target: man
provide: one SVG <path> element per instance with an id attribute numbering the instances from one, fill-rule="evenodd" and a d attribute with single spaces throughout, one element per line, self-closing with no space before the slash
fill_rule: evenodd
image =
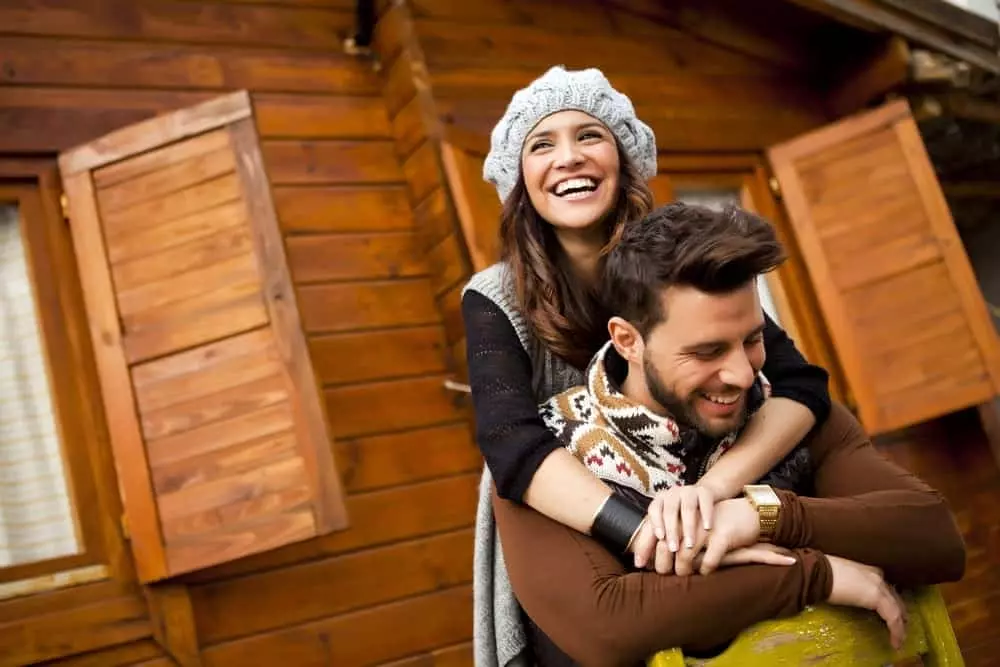
<path id="1" fill-rule="evenodd" d="M 895 645 L 904 634 L 905 610 L 889 583 L 908 586 L 958 580 L 964 571 L 964 544 L 943 499 L 924 483 L 879 456 L 845 408 L 835 405 L 829 418 L 786 458 L 760 500 L 728 499 L 714 504 L 712 530 L 697 530 L 690 546 L 674 553 L 658 540 L 642 510 L 621 511 L 591 538 L 552 521 L 526 507 L 494 497 L 494 511 L 509 575 L 520 604 L 533 624 L 537 663 L 562 664 L 565 657 L 549 641 L 582 665 L 636 664 L 658 650 L 678 646 L 688 651 L 711 651 L 760 620 L 798 613 L 805 605 L 826 602 L 873 609 L 885 619 Z M 549 426 L 582 461 L 621 492 L 618 497 L 642 507 L 652 495 L 681 481 L 693 483 L 725 457 L 725 443 L 741 428 L 758 401 L 763 350 L 758 338 L 762 317 L 755 280 L 780 261 L 780 246 L 767 222 L 735 208 L 720 212 L 674 203 L 628 225 L 606 260 L 606 301 L 616 313 L 609 321 L 610 342 L 588 368 L 588 385 L 554 398 L 541 409 Z M 756 547 L 761 540 L 786 549 L 793 557 L 787 565 L 751 563 L 731 556 Z M 702 573 L 680 577 L 635 570 L 622 550 L 653 555 L 658 569 Z"/>

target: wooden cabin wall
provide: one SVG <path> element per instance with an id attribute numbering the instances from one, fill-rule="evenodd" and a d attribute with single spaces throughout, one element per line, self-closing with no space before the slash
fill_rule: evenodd
<path id="1" fill-rule="evenodd" d="M 558 63 L 570 68 L 599 67 L 615 87 L 631 97 L 639 117 L 653 128 L 662 152 L 724 152 L 753 151 L 826 122 L 821 98 L 811 87 L 813 61 L 800 37 L 757 33 L 722 14 L 729 3 L 665 3 L 658 0 L 595 2 L 560 0 L 551 3 L 437 0 L 410 0 L 409 6 L 439 115 L 445 121 L 486 135 L 503 111 L 513 92 Z"/>
<path id="2" fill-rule="evenodd" d="M 558 63 L 571 68 L 600 67 L 615 87 L 630 96 L 640 117 L 656 132 L 659 150 L 696 166 L 703 157 L 751 161 L 771 144 L 828 122 L 821 82 L 815 78 L 815 45 L 809 32 L 755 22 L 741 3 L 724 0 L 707 4 L 694 2 L 554 0 L 543 4 L 529 0 L 409 0 L 393 3 L 378 21 L 375 44 L 384 71 L 386 103 L 408 184 L 417 227 L 418 251 L 426 259 L 445 326 L 457 378 L 464 377 L 463 333 L 460 311 L 460 290 L 473 271 L 449 192 L 438 146 L 443 137 L 460 137 L 464 143 L 488 148 L 488 134 L 503 112 L 513 92 Z M 795 13 L 782 4 L 784 18 Z"/>
<path id="3" fill-rule="evenodd" d="M 0 153 L 53 154 L 127 124 L 237 89 L 250 90 L 314 365 L 324 386 L 351 523 L 348 530 L 185 577 L 203 662 L 207 665 L 281 664 L 396 665 L 471 665 L 471 615 L 472 527 L 480 459 L 469 434 L 466 407 L 442 387 L 449 374 L 441 312 L 434 304 L 438 281 L 413 250 L 416 235 L 404 170 L 382 95 L 382 81 L 369 63 L 342 55 L 341 41 L 353 27 L 353 0 L 273 0 L 268 3 L 200 0 L 4 0 L 0 8 Z M 68 659 L 66 664 L 111 665 L 165 659 L 151 638 Z"/>

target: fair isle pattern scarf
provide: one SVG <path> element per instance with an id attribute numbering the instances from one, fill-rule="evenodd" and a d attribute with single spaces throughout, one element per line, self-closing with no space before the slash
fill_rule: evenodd
<path id="1" fill-rule="evenodd" d="M 611 363 L 625 364 L 608 341 L 588 366 L 585 384 L 557 394 L 540 406 L 540 413 L 547 427 L 555 433 L 560 442 L 595 474 L 606 481 L 630 488 L 647 497 L 678 484 L 693 483 L 731 447 L 740 432 L 733 432 L 710 442 L 693 428 L 681 425 L 673 419 L 656 414 L 623 395 L 608 368 Z M 757 382 L 759 390 L 749 402 L 751 413 L 757 410 L 771 388 L 760 373 Z"/>

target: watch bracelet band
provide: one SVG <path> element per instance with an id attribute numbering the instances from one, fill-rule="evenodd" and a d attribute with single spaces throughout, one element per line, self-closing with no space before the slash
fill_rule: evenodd
<path id="1" fill-rule="evenodd" d="M 626 553 L 645 518 L 645 512 L 641 510 L 617 493 L 612 493 L 605 501 L 596 514 L 590 530 L 591 535 L 607 547 L 618 553 Z"/>
<path id="2" fill-rule="evenodd" d="M 767 542 L 771 542 L 775 534 L 779 515 L 779 511 L 777 507 L 758 507 L 757 509 L 759 524 L 759 540 Z"/>

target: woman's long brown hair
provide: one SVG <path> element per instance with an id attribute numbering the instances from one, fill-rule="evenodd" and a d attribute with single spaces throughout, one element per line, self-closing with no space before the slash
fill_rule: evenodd
<path id="1" fill-rule="evenodd" d="M 541 217 L 531 203 L 523 177 L 519 177 L 503 208 L 500 224 L 501 259 L 511 268 L 514 278 L 516 297 L 522 313 L 535 336 L 554 353 L 578 368 L 583 368 L 607 337 L 607 310 L 601 303 L 597 294 L 573 276 L 567 259 L 551 225 Z M 625 222 L 642 218 L 653 208 L 652 195 L 646 183 L 619 147 L 621 170 L 617 200 L 603 221 L 606 241 L 599 267 L 603 265 L 603 257 L 618 239 Z"/>

